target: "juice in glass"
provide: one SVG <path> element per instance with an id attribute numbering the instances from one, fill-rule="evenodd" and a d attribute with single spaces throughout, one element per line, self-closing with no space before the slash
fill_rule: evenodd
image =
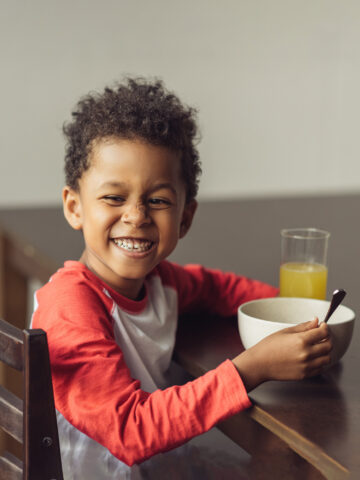
<path id="1" fill-rule="evenodd" d="M 328 270 L 325 265 L 314 263 L 289 262 L 281 265 L 280 270 L 280 296 L 289 297 L 303 297 L 321 299 L 325 299 L 326 297 L 327 274 Z"/>

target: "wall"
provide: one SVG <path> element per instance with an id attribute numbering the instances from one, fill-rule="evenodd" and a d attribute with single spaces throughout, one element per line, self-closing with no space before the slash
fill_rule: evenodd
<path id="1" fill-rule="evenodd" d="M 198 107 L 202 138 L 199 146 L 204 170 L 200 193 L 201 198 L 217 198 L 360 191 L 358 128 L 360 105 L 360 1 L 310 0 L 183 0 L 179 2 L 164 0 L 51 0 L 2 0 L 0 14 L 0 57 L 1 67 L 0 90 L 0 206 L 55 204 L 59 202 L 62 181 L 63 142 L 61 127 L 79 97 L 91 90 L 100 89 L 127 74 L 158 76 L 187 103 Z"/>

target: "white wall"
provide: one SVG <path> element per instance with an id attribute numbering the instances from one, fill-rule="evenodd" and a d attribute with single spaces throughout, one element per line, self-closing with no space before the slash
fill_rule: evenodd
<path id="1" fill-rule="evenodd" d="M 358 0 L 110 0 L 0 0 L 0 207 L 30 204 L 58 204 L 62 182 L 63 142 L 61 127 L 79 96 L 113 82 L 125 74 L 159 76 L 188 103 L 198 107 L 203 139 L 200 146 L 204 172 L 200 192 L 201 197 L 253 196 L 354 191 L 360 191 L 359 139 L 360 82 L 360 4 Z"/>

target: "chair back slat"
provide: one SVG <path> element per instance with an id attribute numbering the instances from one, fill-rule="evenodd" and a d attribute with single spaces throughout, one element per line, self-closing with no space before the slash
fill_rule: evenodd
<path id="1" fill-rule="evenodd" d="M 23 461 L 8 453 L 0 457 L 0 480 L 63 480 L 60 450 L 55 409 L 47 339 L 45 331 L 38 329 L 21 330 L 0 319 L 0 361 L 21 371 L 23 375 L 23 387 L 24 397 L 23 401 L 0 385 L 0 428 L 23 444 Z"/>
<path id="2" fill-rule="evenodd" d="M 24 444 L 25 457 L 24 462 L 26 469 L 29 473 L 29 478 L 36 478 L 62 479 L 62 471 L 60 451 L 52 385 L 50 365 L 46 333 L 39 329 L 24 330 L 25 379 Z M 41 424 L 36 420 L 42 418 Z"/>
<path id="3" fill-rule="evenodd" d="M 0 360 L 6 364 L 20 371 L 23 369 L 23 332 L 12 325 L 0 319 Z"/>
<path id="4" fill-rule="evenodd" d="M 23 401 L 0 385 L 0 427 L 14 438 L 21 443 L 23 442 Z"/>
<path id="5" fill-rule="evenodd" d="M 0 464 L 1 480 L 23 480 L 23 466 L 21 461 L 15 456 L 8 452 L 4 452 L 3 456 L 0 456 Z"/>

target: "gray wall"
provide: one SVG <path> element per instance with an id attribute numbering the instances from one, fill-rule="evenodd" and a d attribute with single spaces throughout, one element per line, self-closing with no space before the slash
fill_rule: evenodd
<path id="1" fill-rule="evenodd" d="M 79 96 L 113 82 L 125 74 L 159 76 L 188 103 L 198 107 L 202 136 L 200 147 L 204 171 L 200 193 L 200 198 L 217 198 L 319 193 L 340 193 L 360 190 L 359 142 L 360 79 L 360 3 L 356 0 L 184 0 L 136 0 L 0 0 L 0 58 L 1 66 L 0 89 L 0 206 L 56 204 L 59 200 L 63 179 L 62 173 L 63 143 L 61 127 Z"/>

